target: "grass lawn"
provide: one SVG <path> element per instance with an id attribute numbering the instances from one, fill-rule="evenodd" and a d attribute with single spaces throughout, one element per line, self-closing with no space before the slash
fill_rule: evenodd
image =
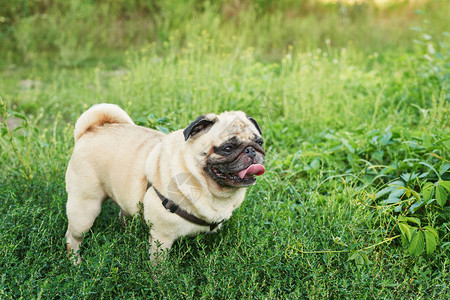
<path id="1" fill-rule="evenodd" d="M 217 1 L 188 1 L 184 4 L 137 1 L 120 6 L 113 1 L 89 1 L 79 6 L 75 0 L 63 13 L 58 0 L 54 6 L 42 2 L 40 7 L 11 4 L 0 10 L 1 51 L 6 54 L 0 62 L 0 298 L 205 298 L 299 298 L 450 299 L 450 184 L 449 77 L 450 61 L 448 13 L 450 6 L 445 0 L 411 4 L 392 3 L 388 6 L 302 3 L 297 6 L 288 1 Z M 73 126 L 79 115 L 93 104 L 103 102 L 117 103 L 127 111 L 136 123 L 165 132 L 183 128 L 202 113 L 241 109 L 260 123 L 266 148 L 266 171 L 248 191 L 246 200 L 217 234 L 181 238 L 168 253 L 167 259 L 153 267 L 149 261 L 148 228 L 140 215 L 130 219 L 125 229 L 117 218 L 119 210 L 111 201 L 104 204 L 102 212 L 82 244 L 83 263 L 75 268 L 67 258 L 65 248 L 66 214 L 65 170 L 73 148 Z M 95 17 L 99 26 L 89 23 Z"/>

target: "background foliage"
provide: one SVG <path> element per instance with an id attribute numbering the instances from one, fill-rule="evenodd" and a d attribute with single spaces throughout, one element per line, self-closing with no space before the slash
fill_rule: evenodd
<path id="1" fill-rule="evenodd" d="M 0 134 L 0 298 L 58 297 L 81 298 L 93 297 L 240 298 L 245 297 L 372 298 L 449 298 L 450 231 L 449 174 L 449 26 L 450 4 L 446 1 L 387 1 L 382 5 L 369 1 L 326 3 L 314 1 L 139 1 L 80 1 L 38 0 L 0 2 Z M 148 261 L 148 230 L 138 215 L 124 229 L 119 225 L 117 207 L 108 202 L 82 246 L 83 265 L 73 268 L 64 254 L 65 208 L 64 172 L 73 146 L 72 132 L 75 119 L 92 104 L 108 101 L 122 106 L 137 123 L 165 132 L 183 128 L 200 113 L 242 109 L 261 123 L 267 152 L 267 172 L 248 193 L 246 201 L 218 234 L 181 239 L 169 253 L 167 260 L 153 268 Z"/>

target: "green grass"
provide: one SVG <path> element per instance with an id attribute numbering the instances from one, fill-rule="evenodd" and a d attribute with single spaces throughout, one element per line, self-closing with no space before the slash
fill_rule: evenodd
<path id="1" fill-rule="evenodd" d="M 24 10 L 22 1 L 3 7 L 2 52 L 7 54 L 1 61 L 0 104 L 0 298 L 304 298 L 449 299 L 450 232 L 449 173 L 449 37 L 446 17 L 450 5 L 444 1 L 431 1 L 424 5 L 394 4 L 382 9 L 369 4 L 349 6 L 282 1 L 232 2 L 189 1 L 183 5 L 165 1 L 143 9 L 141 1 L 117 3 L 85 1 L 78 7 L 76 1 L 49 4 L 37 1 Z M 168 254 L 167 259 L 154 267 L 149 262 L 148 230 L 141 217 L 136 215 L 124 229 L 118 219 L 118 208 L 109 201 L 82 244 L 83 265 L 75 268 L 66 257 L 64 234 L 66 229 L 64 172 L 73 147 L 72 128 L 78 116 L 92 104 L 106 101 L 121 105 L 138 124 L 165 131 L 183 128 L 199 114 L 242 109 L 261 123 L 267 155 L 266 173 L 248 192 L 246 200 L 218 234 L 179 239 Z M 69 17 L 77 13 L 81 24 Z M 94 27 L 100 15 L 104 22 Z M 62 33 L 61 24 L 71 29 Z M 431 234 L 435 229 L 438 239 Z"/>

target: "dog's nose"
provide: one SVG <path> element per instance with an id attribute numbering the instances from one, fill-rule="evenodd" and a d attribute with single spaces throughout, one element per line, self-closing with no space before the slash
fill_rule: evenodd
<path id="1" fill-rule="evenodd" d="M 245 154 L 251 158 L 255 157 L 256 153 L 256 151 L 253 147 L 249 146 L 250 147 L 247 147 L 244 151 Z"/>

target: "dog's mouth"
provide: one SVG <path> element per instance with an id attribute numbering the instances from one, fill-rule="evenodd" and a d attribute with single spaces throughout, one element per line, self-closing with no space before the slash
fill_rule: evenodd
<path id="1" fill-rule="evenodd" d="M 262 164 L 251 164 L 251 165 L 243 169 L 236 172 L 227 172 L 219 170 L 220 169 L 216 167 L 212 167 L 210 173 L 211 175 L 219 184 L 227 186 L 238 187 L 242 187 L 249 186 L 253 185 L 256 181 L 256 176 L 264 175 L 265 169 Z"/>

